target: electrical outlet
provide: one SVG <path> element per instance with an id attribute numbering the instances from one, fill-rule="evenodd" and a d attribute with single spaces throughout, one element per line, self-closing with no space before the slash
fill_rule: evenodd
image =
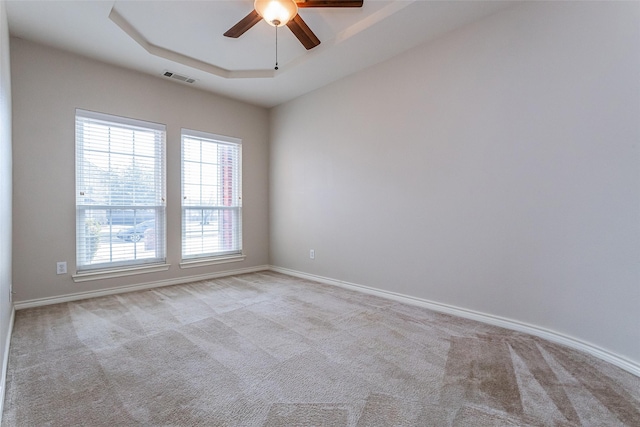
<path id="1" fill-rule="evenodd" d="M 59 275 L 68 273 L 67 272 L 67 263 L 65 262 L 57 262 L 57 274 Z"/>
<path id="2" fill-rule="evenodd" d="M 310 259 L 315 259 L 315 251 L 314 249 L 310 249 L 309 254 Z"/>

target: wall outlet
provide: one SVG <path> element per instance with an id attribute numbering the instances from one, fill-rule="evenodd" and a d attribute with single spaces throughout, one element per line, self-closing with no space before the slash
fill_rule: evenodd
<path id="1" fill-rule="evenodd" d="M 68 273 L 67 272 L 67 263 L 65 262 L 57 262 L 57 274 L 59 275 Z"/>
<path id="2" fill-rule="evenodd" d="M 315 251 L 314 249 L 310 249 L 309 254 L 310 259 L 315 259 Z"/>

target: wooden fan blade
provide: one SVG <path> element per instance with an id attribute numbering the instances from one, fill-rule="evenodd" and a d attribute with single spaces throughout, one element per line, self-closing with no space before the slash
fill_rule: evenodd
<path id="1" fill-rule="evenodd" d="M 263 18 L 254 10 L 241 20 L 235 25 L 226 32 L 225 31 L 224 36 L 233 38 L 237 38 L 243 34 L 252 27 L 259 22 Z"/>
<path id="2" fill-rule="evenodd" d="M 296 3 L 299 8 L 324 7 L 363 7 L 363 0 L 297 0 Z"/>
<path id="3" fill-rule="evenodd" d="M 300 16 L 299 14 L 295 14 L 297 15 L 286 24 L 293 33 L 304 46 L 308 50 L 313 48 L 320 44 L 320 41 Z"/>

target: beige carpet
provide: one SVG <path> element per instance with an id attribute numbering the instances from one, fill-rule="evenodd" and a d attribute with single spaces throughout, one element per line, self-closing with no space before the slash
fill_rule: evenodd
<path id="1" fill-rule="evenodd" d="M 11 344 L 3 426 L 490 426 L 640 426 L 640 379 L 618 368 L 584 354 L 529 336 L 383 299 L 273 273 L 265 272 L 18 311 Z"/>

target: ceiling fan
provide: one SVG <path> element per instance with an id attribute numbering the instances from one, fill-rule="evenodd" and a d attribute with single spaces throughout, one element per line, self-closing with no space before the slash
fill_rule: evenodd
<path id="1" fill-rule="evenodd" d="M 362 7 L 364 0 L 255 0 L 254 5 L 254 10 L 227 31 L 224 36 L 233 38 L 237 38 L 263 19 L 272 26 L 277 27 L 286 25 L 294 34 L 307 50 L 311 49 L 319 45 L 320 41 L 308 26 L 298 13 L 298 8 L 328 7 L 339 8 L 345 8 Z"/>

